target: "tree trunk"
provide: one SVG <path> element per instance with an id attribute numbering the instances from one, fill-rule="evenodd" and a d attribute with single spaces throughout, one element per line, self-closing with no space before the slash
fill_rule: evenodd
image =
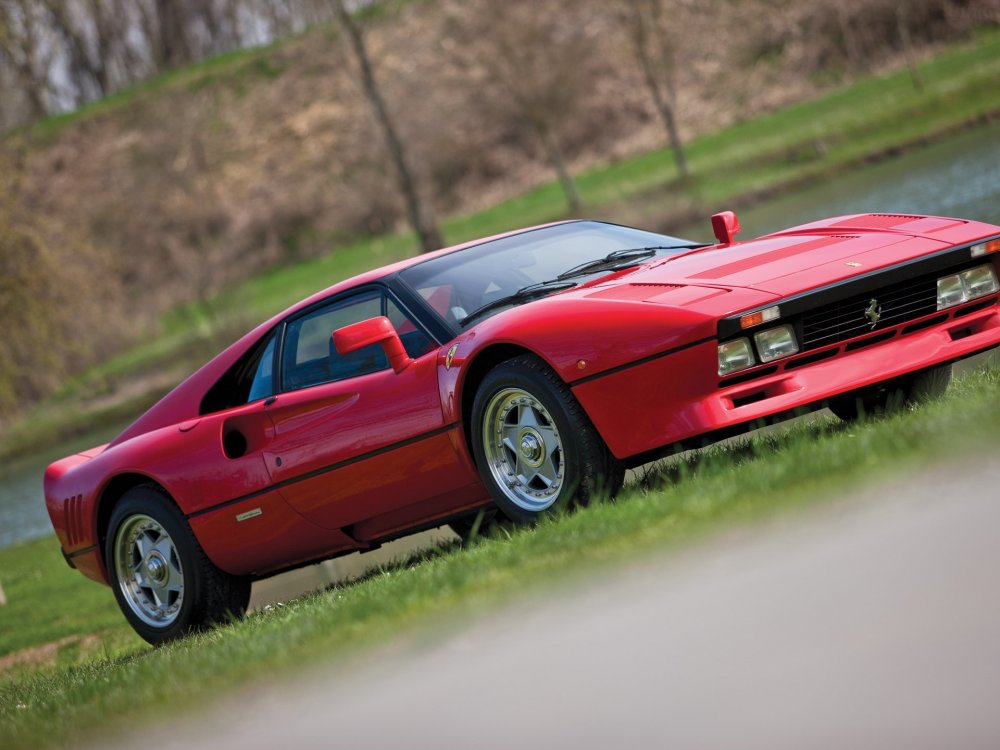
<path id="1" fill-rule="evenodd" d="M 160 52 L 158 56 L 165 68 L 174 68 L 190 62 L 192 58 L 191 50 L 187 34 L 185 9 L 180 0 L 155 0 L 155 7 L 158 30 L 158 38 L 156 42 Z"/>
<path id="2" fill-rule="evenodd" d="M 538 130 L 549 156 L 552 165 L 556 171 L 567 201 L 570 213 L 576 217 L 581 213 L 582 203 L 574 181 L 567 168 L 558 144 L 550 128 L 543 125 Z"/>
<path id="3" fill-rule="evenodd" d="M 897 0 L 895 7 L 895 15 L 898 34 L 902 45 L 904 54 L 914 88 L 921 93 L 925 90 L 924 81 L 916 63 L 912 42 L 906 16 L 906 9 L 907 3 L 901 0 Z"/>
<path id="4" fill-rule="evenodd" d="M 417 235 L 424 253 L 444 247 L 444 240 L 438 227 L 431 208 L 423 203 L 407 159 L 404 146 L 397 133 L 383 97 L 375 79 L 370 59 L 359 28 L 341 0 L 332 0 L 334 12 L 350 39 L 361 73 L 363 86 L 372 111 L 379 124 L 396 171 L 400 190 L 405 200 L 410 224 Z"/>
<path id="5" fill-rule="evenodd" d="M 867 62 L 859 44 L 856 33 L 851 28 L 849 11 L 845 4 L 845 0 L 838 0 L 834 7 L 834 11 L 850 67 L 855 72 L 863 72 L 867 70 Z"/>
<path id="6" fill-rule="evenodd" d="M 45 96 L 49 88 L 46 69 L 42 74 L 37 73 L 38 40 L 35 25 L 37 20 L 28 4 L 23 0 L 17 5 L 22 21 L 19 34 L 14 33 L 14 24 L 12 20 L 14 2 L 6 6 L 0 1 L 0 56 L 6 56 L 24 95 L 31 120 L 48 114 Z"/>
<path id="7" fill-rule="evenodd" d="M 649 41 L 645 28 L 645 22 L 640 7 L 632 0 L 634 50 L 644 77 L 644 81 L 666 130 L 678 172 L 685 181 L 691 175 L 677 125 L 673 106 L 668 96 L 661 87 L 648 45 Z M 653 0 L 651 4 L 652 12 L 658 15 L 659 7 Z M 661 38 L 660 43 L 666 43 Z"/>

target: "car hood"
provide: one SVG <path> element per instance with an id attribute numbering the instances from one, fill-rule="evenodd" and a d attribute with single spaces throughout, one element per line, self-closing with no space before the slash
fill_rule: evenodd
<path id="1" fill-rule="evenodd" d="M 948 247 L 948 243 L 933 239 L 896 233 L 862 232 L 839 234 L 804 232 L 772 235 L 748 242 L 719 247 L 714 246 L 648 266 L 629 276 L 628 281 L 633 284 L 644 283 L 707 286 L 753 289 L 779 296 L 787 296 L 909 260 Z"/>

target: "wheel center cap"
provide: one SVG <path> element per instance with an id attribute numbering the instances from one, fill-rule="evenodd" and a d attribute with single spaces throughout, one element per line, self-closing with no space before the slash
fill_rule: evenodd
<path id="1" fill-rule="evenodd" d="M 168 566 L 166 561 L 160 553 L 154 551 L 149 554 L 145 561 L 145 567 L 147 575 L 155 584 L 160 585 L 165 584 L 168 574 Z"/>
<path id="2" fill-rule="evenodd" d="M 544 459 L 545 451 L 545 446 L 540 434 L 529 428 L 522 431 L 519 437 L 519 451 L 523 461 L 534 467 L 540 465 Z"/>

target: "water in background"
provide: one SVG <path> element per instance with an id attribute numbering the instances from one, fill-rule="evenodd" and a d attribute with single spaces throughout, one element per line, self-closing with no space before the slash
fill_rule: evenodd
<path id="1" fill-rule="evenodd" d="M 743 231 L 739 238 L 746 239 L 793 225 L 840 214 L 869 212 L 933 214 L 975 219 L 1000 225 L 1000 126 L 994 125 L 966 133 L 886 162 L 861 168 L 848 174 L 797 190 L 793 193 L 739 213 Z M 0 547 L 47 534 L 51 529 L 42 498 L 41 479 L 46 464 L 54 459 L 108 440 L 115 433 L 113 429 L 109 434 L 86 440 L 84 444 L 60 446 L 0 471 Z M 696 239 L 711 240 L 708 217 L 705 221 L 676 234 Z"/>
<path id="2" fill-rule="evenodd" d="M 744 240 L 791 226 L 842 214 L 867 213 L 917 213 L 973 219 L 1000 225 L 1000 125 L 990 125 L 874 165 L 866 166 L 838 177 L 821 181 L 755 207 L 740 210 L 738 214 L 743 230 L 737 239 Z M 707 216 L 705 221 L 675 233 L 681 236 L 707 241 L 712 239 Z"/>

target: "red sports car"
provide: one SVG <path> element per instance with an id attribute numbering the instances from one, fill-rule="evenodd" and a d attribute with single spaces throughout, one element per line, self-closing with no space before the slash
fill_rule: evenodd
<path id="1" fill-rule="evenodd" d="M 523 230 L 419 256 L 334 285 L 260 325 L 194 373 L 109 444 L 59 460 L 44 474 L 47 507 L 68 563 L 88 577 L 110 585 L 126 617 L 142 637 L 156 644 L 246 609 L 252 580 L 446 523 L 459 527 L 483 507 L 525 523 L 559 506 L 619 490 L 625 468 L 772 420 L 826 405 L 845 419 L 945 386 L 952 362 L 1000 345 L 1000 227 L 966 220 L 922 216 L 871 214 L 828 219 L 744 242 L 733 241 L 739 223 L 730 212 L 712 217 L 718 244 L 705 245 L 612 224 L 574 221 Z"/>

